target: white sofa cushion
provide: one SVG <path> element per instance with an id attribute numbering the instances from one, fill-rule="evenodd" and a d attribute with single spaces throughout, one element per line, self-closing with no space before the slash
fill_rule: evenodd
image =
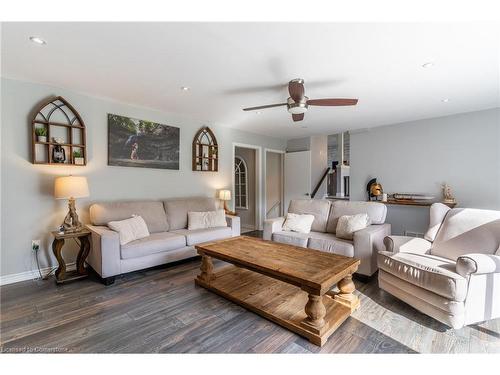
<path id="1" fill-rule="evenodd" d="M 121 246 L 121 259 L 127 259 L 141 257 L 153 254 L 178 249 L 186 246 L 186 238 L 185 236 L 169 232 L 160 232 L 158 233 L 154 233 L 147 237 L 133 241 L 125 245 Z"/>
<path id="2" fill-rule="evenodd" d="M 221 210 L 201 212 L 188 212 L 188 230 L 202 229 L 227 226 L 225 215 L 225 212 L 222 208 Z"/>
<path id="3" fill-rule="evenodd" d="M 107 225 L 110 229 L 115 231 L 119 233 L 120 243 L 122 246 L 132 241 L 147 237 L 150 235 L 148 228 L 144 220 L 141 216 L 134 216 L 128 219 L 117 221 L 110 221 Z"/>
<path id="4" fill-rule="evenodd" d="M 370 220 L 367 214 L 363 212 L 363 214 L 350 215 L 346 215 L 342 216 L 338 219 L 336 231 L 336 237 L 343 239 L 352 240 L 355 232 L 362 229 L 366 228 L 369 224 Z"/>
<path id="5" fill-rule="evenodd" d="M 327 200 L 311 199 L 301 199 L 297 200 L 291 200 L 289 205 L 288 212 L 296 214 L 309 214 L 314 216 L 314 220 L 311 227 L 311 231 L 322 232 L 326 232 L 326 229 L 331 202 Z"/>
<path id="6" fill-rule="evenodd" d="M 279 231 L 272 234 L 272 241 L 278 242 L 291 245 L 302 247 L 307 247 L 309 236 L 309 234 L 301 233 L 286 231 Z"/>
<path id="7" fill-rule="evenodd" d="M 434 241 L 439 230 L 440 229 L 448 211 L 450 211 L 450 207 L 447 206 L 441 203 L 433 203 L 430 208 L 429 212 L 430 216 L 430 220 L 429 227 L 424 236 L 424 239 L 431 242 Z"/>
<path id="8" fill-rule="evenodd" d="M 494 254 L 500 249 L 500 211 L 464 208 L 458 208 L 449 211 L 437 235 L 430 252 L 431 254 L 450 259 L 455 261 L 461 256 L 471 253 Z"/>
<path id="9" fill-rule="evenodd" d="M 387 209 L 386 205 L 382 203 L 377 202 L 345 201 L 337 200 L 332 203 L 328 220 L 327 228 L 327 232 L 335 234 L 338 220 L 341 216 L 348 215 L 353 215 L 365 213 L 369 216 L 371 224 L 384 224 L 386 219 Z"/>
<path id="10" fill-rule="evenodd" d="M 113 221 L 117 221 L 127 219 L 133 215 L 137 215 L 142 217 L 146 223 L 150 233 L 165 232 L 169 230 L 164 208 L 162 202 L 156 201 L 133 201 L 129 202 L 125 201 L 120 201 L 116 202 L 96 203 L 90 206 L 90 220 L 92 225 L 99 226 L 107 225 L 108 222 Z"/>
<path id="11" fill-rule="evenodd" d="M 340 239 L 334 235 L 329 233 L 311 232 L 309 234 L 309 238 L 307 247 L 313 249 L 332 253 L 352 257 L 354 257 L 354 246 L 352 241 Z"/>
<path id="12" fill-rule="evenodd" d="M 169 224 L 170 230 L 185 229 L 188 225 L 188 212 L 198 212 L 215 211 L 218 207 L 215 199 L 207 197 L 191 197 L 189 198 L 177 198 L 167 199 L 163 201 L 167 220 Z"/>
<path id="13" fill-rule="evenodd" d="M 186 237 L 186 241 L 188 246 L 193 246 L 201 243 L 213 241 L 232 237 L 232 228 L 225 226 L 227 227 L 221 227 L 202 229 L 191 230 L 183 229 L 172 231 L 174 233 L 181 234 Z"/>
<path id="14" fill-rule="evenodd" d="M 378 253 L 378 267 L 388 273 L 410 283 L 449 299 L 456 301 L 464 301 L 467 294 L 467 279 L 455 272 L 455 262 L 447 259 L 435 256 L 400 252 L 395 254 L 391 252 L 382 251 Z"/>
<path id="15" fill-rule="evenodd" d="M 301 233 L 308 233 L 311 231 L 311 227 L 315 218 L 313 215 L 307 214 L 300 214 L 288 213 L 282 228 L 285 231 L 291 231 Z"/>

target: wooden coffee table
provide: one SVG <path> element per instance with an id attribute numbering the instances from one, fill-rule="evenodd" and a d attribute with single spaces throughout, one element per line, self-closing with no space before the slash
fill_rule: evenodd
<path id="1" fill-rule="evenodd" d="M 351 277 L 360 263 L 359 259 L 243 236 L 202 244 L 195 247 L 202 257 L 201 272 L 195 280 L 196 284 L 214 292 L 290 330 L 305 337 L 314 344 L 322 346 L 328 338 L 359 306 L 359 298 L 353 294 L 355 287 Z M 212 257 L 233 264 L 214 272 Z M 335 285 L 339 288 L 338 294 L 330 290 Z"/>

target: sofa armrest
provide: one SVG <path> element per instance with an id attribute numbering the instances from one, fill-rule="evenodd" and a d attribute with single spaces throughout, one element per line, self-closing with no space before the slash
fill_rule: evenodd
<path id="1" fill-rule="evenodd" d="M 103 278 L 119 275 L 121 271 L 120 243 L 119 234 L 105 226 L 97 226 L 87 225 L 87 227 L 91 232 L 91 240 L 92 248 L 87 259 L 87 263 Z"/>
<path id="2" fill-rule="evenodd" d="M 384 243 L 386 251 L 396 253 L 403 252 L 410 253 L 425 254 L 431 249 L 432 243 L 422 238 L 403 236 L 388 236 L 384 238 Z"/>
<path id="3" fill-rule="evenodd" d="M 391 234 L 391 224 L 373 224 L 361 230 L 356 231 L 353 236 L 354 250 L 354 257 L 360 259 L 361 263 L 358 269 L 358 273 L 368 276 L 371 276 L 377 269 L 377 252 L 384 249 L 383 241 L 385 237 Z"/>
<path id="4" fill-rule="evenodd" d="M 264 222 L 264 230 L 263 239 L 266 240 L 271 240 L 272 238 L 272 234 L 281 230 L 285 219 L 284 217 L 277 217 L 279 218 L 266 219 Z"/>
<path id="5" fill-rule="evenodd" d="M 474 274 L 500 273 L 500 255 L 485 254 L 475 253 L 471 253 L 458 257 L 456 265 L 456 270 L 458 274 L 465 277 Z"/>
<path id="6" fill-rule="evenodd" d="M 229 227 L 230 226 L 232 230 L 232 237 L 234 237 L 239 236 L 241 232 L 240 225 L 240 217 L 226 214 L 226 221 Z"/>

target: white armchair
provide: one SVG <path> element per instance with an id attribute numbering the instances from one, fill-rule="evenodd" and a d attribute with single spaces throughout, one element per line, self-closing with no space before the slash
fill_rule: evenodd
<path id="1" fill-rule="evenodd" d="M 500 211 L 493 211 L 473 209 L 451 209 L 441 204 L 433 204 L 430 211 L 431 218 L 430 225 L 424 239 L 400 236 L 389 236 L 384 239 L 386 250 L 378 253 L 379 287 L 424 313 L 454 328 L 500 317 Z"/>

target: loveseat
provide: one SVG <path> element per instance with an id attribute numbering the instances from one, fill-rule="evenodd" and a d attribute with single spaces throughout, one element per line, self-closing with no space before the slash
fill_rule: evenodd
<path id="1" fill-rule="evenodd" d="M 218 200 L 212 198 L 202 197 L 164 199 L 163 201 L 148 201 L 106 202 L 92 204 L 90 208 L 90 219 L 91 225 L 86 226 L 92 233 L 92 249 L 86 261 L 103 279 L 106 285 L 112 283 L 117 275 L 184 259 L 192 257 L 197 255 L 194 245 L 204 242 L 222 239 L 240 235 L 240 217 L 226 215 L 227 227 L 219 227 L 204 229 L 188 230 L 188 212 L 214 211 L 219 208 Z M 118 232 L 113 231 L 106 226 L 108 222 L 130 218 L 133 215 L 140 215 L 144 220 L 150 233 L 148 237 L 133 241 L 121 246 Z"/>
<path id="2" fill-rule="evenodd" d="M 361 260 L 357 273 L 366 276 L 371 276 L 377 271 L 377 253 L 384 248 L 383 241 L 385 237 L 391 234 L 391 225 L 385 223 L 387 209 L 384 204 L 375 202 L 362 202 L 337 200 L 332 202 L 325 199 L 302 199 L 290 201 L 288 212 L 298 214 L 310 214 L 314 216 L 314 220 L 312 224 L 310 233 L 301 233 L 283 230 L 284 217 L 275 218 L 266 220 L 264 224 L 264 239 L 333 253 L 357 258 Z M 338 220 L 341 216 L 359 214 L 366 213 L 370 219 L 371 225 L 354 233 L 353 240 L 338 239 L 335 234 Z"/>
<path id="3" fill-rule="evenodd" d="M 434 203 L 430 209 L 430 226 L 423 238 L 399 236 L 390 236 L 385 239 L 386 249 L 378 254 L 379 278 L 379 287 L 412 306 L 418 310 L 453 328 L 459 328 L 470 324 L 500 317 L 500 211 L 463 208 L 450 208 L 440 203 Z"/>

